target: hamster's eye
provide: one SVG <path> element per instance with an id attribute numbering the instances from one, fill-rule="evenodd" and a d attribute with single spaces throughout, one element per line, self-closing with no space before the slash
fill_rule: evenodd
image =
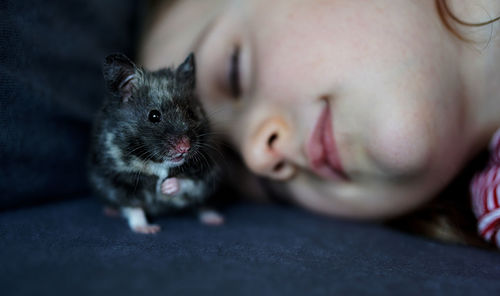
<path id="1" fill-rule="evenodd" d="M 149 121 L 154 122 L 152 123 L 157 123 L 161 121 L 161 115 L 160 111 L 156 110 L 152 110 L 151 112 L 150 110 L 148 117 Z"/>

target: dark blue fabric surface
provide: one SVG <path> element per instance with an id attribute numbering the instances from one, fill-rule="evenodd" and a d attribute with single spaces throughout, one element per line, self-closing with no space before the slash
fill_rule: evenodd
<path id="1" fill-rule="evenodd" d="M 101 294 L 124 295 L 377 295 L 500 295 L 500 253 L 442 244 L 392 231 L 381 226 L 347 222 L 316 216 L 298 209 L 280 206 L 241 204 L 229 207 L 225 212 L 227 223 L 221 227 L 203 226 L 192 216 L 163 217 L 156 221 L 164 230 L 156 235 L 142 235 L 131 233 L 124 220 L 102 216 L 101 206 L 93 199 L 83 199 L 7 212 L 0 215 L 0 285 L 3 295 L 90 295 Z"/>
<path id="2" fill-rule="evenodd" d="M 137 1 L 124 0 L 20 1 L 1 1 L 0 8 L 0 193 L 0 209 L 53 199 L 72 197 L 88 192 L 85 169 L 85 163 L 90 123 L 104 95 L 104 84 L 101 72 L 101 64 L 105 56 L 111 52 L 120 51 L 133 55 L 134 38 L 138 27 L 137 21 L 140 10 Z"/>

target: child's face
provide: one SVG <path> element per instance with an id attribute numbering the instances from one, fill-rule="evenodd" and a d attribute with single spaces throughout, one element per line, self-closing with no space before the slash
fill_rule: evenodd
<path id="1" fill-rule="evenodd" d="M 247 166 L 257 174 L 278 180 L 300 204 L 321 212 L 348 217 L 381 218 L 400 214 L 422 204 L 446 184 L 463 163 L 466 151 L 463 129 L 465 103 L 460 94 L 462 89 L 457 62 L 458 50 L 448 33 L 443 29 L 432 1 L 273 0 L 215 0 L 211 1 L 183 0 L 174 3 L 146 41 L 142 53 L 144 66 L 153 69 L 178 63 L 191 51 L 195 51 L 197 60 L 197 85 L 199 93 L 218 132 L 223 132 L 241 153 Z"/>

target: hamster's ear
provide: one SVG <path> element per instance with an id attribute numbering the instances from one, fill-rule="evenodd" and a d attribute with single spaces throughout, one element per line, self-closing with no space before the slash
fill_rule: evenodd
<path id="1" fill-rule="evenodd" d="M 187 83 L 190 87 L 194 88 L 195 87 L 196 75 L 195 70 L 196 72 L 195 65 L 195 58 L 193 53 L 190 53 L 188 57 L 185 60 L 176 70 L 176 74 L 179 79 L 181 79 L 182 82 Z"/>
<path id="2" fill-rule="evenodd" d="M 121 97 L 124 102 L 128 101 L 131 95 L 136 82 L 138 73 L 136 65 L 128 58 L 124 54 L 119 53 L 106 56 L 103 66 L 103 73 L 106 84 L 109 90 L 114 96 Z"/>

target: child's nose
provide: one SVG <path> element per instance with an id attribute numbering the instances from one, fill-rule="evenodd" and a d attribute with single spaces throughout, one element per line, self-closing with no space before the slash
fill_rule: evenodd
<path id="1" fill-rule="evenodd" d="M 296 170 L 295 165 L 286 159 L 283 148 L 286 148 L 290 132 L 289 127 L 283 119 L 278 117 L 273 117 L 264 121 L 256 128 L 254 132 L 250 134 L 250 138 L 243 149 L 243 156 L 248 167 L 257 174 L 269 177 L 278 180 L 285 180 L 291 178 L 294 174 Z"/>

